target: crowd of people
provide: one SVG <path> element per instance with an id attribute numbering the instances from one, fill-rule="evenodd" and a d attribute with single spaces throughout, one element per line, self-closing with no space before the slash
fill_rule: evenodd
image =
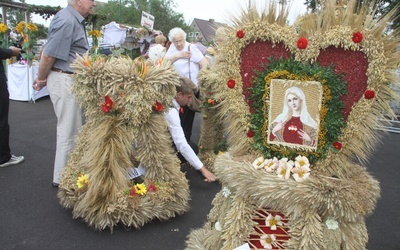
<path id="1" fill-rule="evenodd" d="M 85 24 L 85 17 L 91 14 L 96 5 L 95 1 L 68 0 L 68 6 L 58 12 L 51 21 L 46 44 L 41 54 L 38 72 L 32 87 L 37 91 L 46 86 L 57 118 L 57 131 L 56 148 L 52 186 L 58 188 L 63 170 L 67 164 L 70 154 L 74 149 L 78 132 L 85 122 L 84 114 L 74 95 L 71 91 L 71 87 L 74 82 L 72 75 L 74 70 L 70 67 L 78 55 L 82 55 L 89 51 L 89 45 L 86 34 Z M 216 181 L 217 177 L 205 166 L 197 156 L 198 147 L 195 143 L 191 142 L 191 138 L 195 112 L 187 107 L 194 97 L 199 96 L 199 92 L 197 76 L 200 71 L 208 66 L 208 61 L 205 56 L 207 48 L 202 43 L 202 38 L 198 37 L 194 43 L 188 42 L 186 33 L 183 29 L 176 27 L 169 32 L 168 39 L 162 34 L 155 37 L 155 43 L 149 47 L 148 60 L 156 60 L 161 59 L 170 61 L 180 75 L 181 86 L 177 86 L 177 93 L 172 106 L 165 114 L 174 147 L 182 164 L 186 163 L 202 173 L 205 181 L 210 182 Z M 1 101 L 0 105 L 1 121 L 0 168 L 20 163 L 25 159 L 22 155 L 18 157 L 10 154 L 9 143 L 8 107 L 9 99 L 7 88 L 7 81 L 4 72 L 0 72 L 1 86 Z M 13 47 L 7 50 L 0 50 L 1 59 L 19 55 L 22 51 L 18 48 Z M 63 34 L 70 34 L 67 39 Z"/>

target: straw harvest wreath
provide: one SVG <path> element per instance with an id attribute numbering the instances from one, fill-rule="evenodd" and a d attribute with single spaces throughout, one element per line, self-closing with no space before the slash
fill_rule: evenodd
<path id="1" fill-rule="evenodd" d="M 63 206 L 71 208 L 74 218 L 80 217 L 95 229 L 113 228 L 116 224 L 120 223 L 127 227 L 140 227 L 145 223 L 155 218 L 164 220 L 187 211 L 189 198 L 188 183 L 184 175 L 180 170 L 180 162 L 174 151 L 163 112 L 168 110 L 176 93 L 175 87 L 179 82 L 179 76 L 170 63 L 159 62 L 155 63 L 121 57 L 119 58 L 91 57 L 87 55 L 78 58 L 73 64 L 75 84 L 72 89 L 85 111 L 86 123 L 80 132 L 77 144 L 63 173 L 58 195 Z M 145 174 L 140 178 L 136 172 L 140 169 L 145 170 Z M 141 168 L 136 168 L 140 164 Z"/>
<path id="2" fill-rule="evenodd" d="M 397 29 L 386 35 L 385 29 L 395 10 L 378 21 L 372 20 L 369 5 L 356 12 L 354 6 L 339 9 L 334 6 L 335 1 L 327 1 L 321 12 L 303 16 L 292 27 L 286 24 L 287 10 L 278 11 L 273 3 L 262 15 L 252 6 L 243 12 L 241 18 L 233 19 L 234 25 L 217 31 L 223 34 L 215 64 L 206 72 L 201 73 L 200 82 L 206 95 L 201 142 L 203 160 L 214 164 L 213 168 L 223 187 L 213 200 L 213 207 L 204 226 L 191 232 L 187 241 L 187 249 L 234 249 L 240 246 L 255 249 L 364 249 L 368 240 L 364 217 L 372 213 L 380 193 L 379 183 L 360 165 L 367 161 L 380 137 L 379 131 L 375 128 L 380 125 L 382 114 L 393 115 L 388 103 L 394 96 L 389 84 L 399 84 L 393 73 L 400 61 L 395 53 L 399 42 Z M 226 139 L 228 150 L 215 156 L 222 139 Z M 301 106 L 301 115 L 294 116 Z M 289 110 L 294 109 L 291 119 Z"/>

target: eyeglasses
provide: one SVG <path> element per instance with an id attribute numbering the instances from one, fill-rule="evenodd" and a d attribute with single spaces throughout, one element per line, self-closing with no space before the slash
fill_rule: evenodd
<path id="1" fill-rule="evenodd" d="M 175 44 L 181 44 L 185 42 L 182 38 L 181 40 L 178 40 L 172 42 Z"/>

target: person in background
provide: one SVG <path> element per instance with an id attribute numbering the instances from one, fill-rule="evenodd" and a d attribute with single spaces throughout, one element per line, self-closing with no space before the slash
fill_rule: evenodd
<path id="1" fill-rule="evenodd" d="M 194 43 L 196 46 L 200 51 L 203 55 L 206 55 L 207 47 L 203 45 L 203 36 L 199 35 L 198 35 L 195 40 Z"/>
<path id="2" fill-rule="evenodd" d="M 8 49 L 4 49 L 0 47 L 0 168 L 5 167 L 21 163 L 21 162 L 25 160 L 23 156 L 17 156 L 11 155 L 11 152 L 9 144 L 10 127 L 8 122 L 9 108 L 9 94 L 7 84 L 7 78 L 5 74 L 5 68 L 4 70 L 3 60 L 19 55 L 21 52 L 21 48 L 11 47 Z"/>
<path id="3" fill-rule="evenodd" d="M 198 87 L 198 80 L 197 78 L 198 74 L 202 68 L 206 68 L 208 64 L 207 60 L 197 47 L 193 45 L 186 41 L 187 34 L 180 28 L 177 27 L 170 30 L 168 37 L 172 43 L 167 52 L 164 58 L 171 61 L 178 72 L 182 77 L 186 77 L 193 81 L 193 83 Z M 181 124 L 185 134 L 187 141 L 190 142 L 195 112 L 191 110 L 186 106 L 183 109 L 183 113 L 180 114 L 181 120 Z M 199 97 L 199 92 L 197 92 L 195 97 Z"/>
<path id="4" fill-rule="evenodd" d="M 69 155 L 75 146 L 75 139 L 77 134 L 83 123 L 83 113 L 81 108 L 77 102 L 75 96 L 71 92 L 73 70 L 70 66 L 72 62 L 76 59 L 77 54 L 82 55 L 89 50 L 89 46 L 85 27 L 86 23 L 84 18 L 91 14 L 93 9 L 96 5 L 95 1 L 89 0 L 68 0 L 68 6 L 57 13 L 50 24 L 48 32 L 48 39 L 43 51 L 40 62 L 37 77 L 33 83 L 33 88 L 37 91 L 47 85 L 47 87 L 57 119 L 57 140 L 53 179 L 52 183 L 53 187 L 58 187 L 62 172 L 69 159 Z"/>
<path id="5" fill-rule="evenodd" d="M 187 162 L 197 170 L 201 172 L 204 177 L 206 182 L 212 182 L 217 180 L 217 177 L 211 172 L 207 169 L 197 156 L 198 148 L 196 144 L 188 142 L 185 137 L 181 124 L 179 113 L 180 108 L 186 106 L 191 100 L 195 91 L 197 91 L 197 88 L 191 80 L 185 77 L 181 77 L 180 80 L 181 85 L 176 87 L 177 94 L 173 102 L 173 107 L 170 108 L 168 112 L 165 113 L 165 117 L 167 121 L 169 130 L 175 147 L 178 152 L 178 156 L 182 164 Z"/>
<path id="6" fill-rule="evenodd" d="M 159 59 L 161 59 L 165 56 L 167 49 L 165 48 L 165 44 L 167 41 L 166 37 L 162 35 L 159 35 L 155 37 L 155 43 L 154 45 L 150 47 L 148 55 L 150 60 L 155 61 Z"/>
<path id="7" fill-rule="evenodd" d="M 10 34 L 10 38 L 13 42 L 17 42 L 18 40 L 18 35 L 15 28 L 11 28 L 13 29 L 11 30 L 9 36 Z"/>

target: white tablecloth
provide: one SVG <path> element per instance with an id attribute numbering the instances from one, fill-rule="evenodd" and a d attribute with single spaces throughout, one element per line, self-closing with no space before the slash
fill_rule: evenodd
<path id="1" fill-rule="evenodd" d="M 10 99 L 14 100 L 23 101 L 35 101 L 35 100 L 48 95 L 47 87 L 45 87 L 39 91 L 35 91 L 32 87 L 33 80 L 36 76 L 38 70 L 38 66 L 36 65 L 29 67 L 26 65 L 22 65 L 18 63 L 8 65 L 7 71 L 8 79 L 8 88 L 10 95 Z"/>

